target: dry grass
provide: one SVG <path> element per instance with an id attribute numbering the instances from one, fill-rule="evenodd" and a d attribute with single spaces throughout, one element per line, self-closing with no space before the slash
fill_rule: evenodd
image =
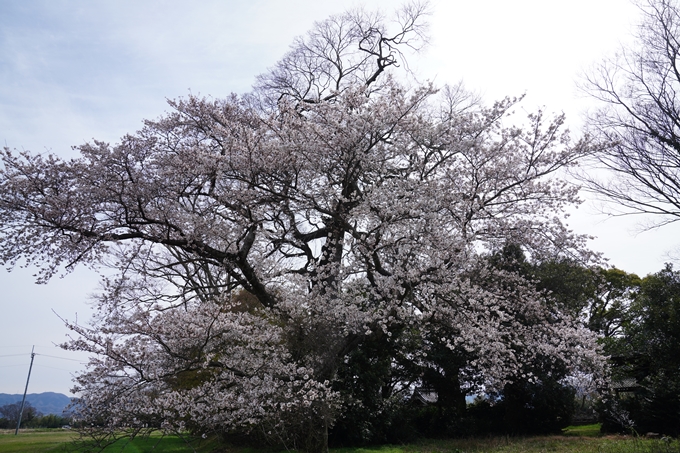
<path id="1" fill-rule="evenodd" d="M 476 453 L 480 452 L 489 453 L 644 453 L 680 453 L 680 448 L 677 441 L 668 442 L 659 440 L 651 440 L 635 438 L 628 436 L 584 436 L 566 435 L 562 436 L 546 436 L 519 438 L 513 437 L 503 437 L 423 441 L 413 444 L 401 446 L 382 446 L 374 448 L 348 449 L 331 450 L 337 453 Z"/>

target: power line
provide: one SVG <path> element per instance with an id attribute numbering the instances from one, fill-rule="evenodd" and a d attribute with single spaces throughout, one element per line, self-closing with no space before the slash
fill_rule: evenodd
<path id="1" fill-rule="evenodd" d="M 74 359 L 61 357 L 44 354 L 35 353 L 37 354 L 35 355 L 39 355 L 41 356 L 54 358 L 73 361 L 84 363 L 82 360 L 78 359 Z"/>
<path id="2" fill-rule="evenodd" d="M 35 367 L 38 368 L 46 368 L 63 371 L 69 372 L 73 372 L 73 370 L 71 369 L 66 369 L 55 367 L 48 366 L 39 364 L 36 364 Z"/>
<path id="3" fill-rule="evenodd" d="M 81 363 L 86 363 L 81 359 L 76 359 L 68 358 L 57 356 L 49 355 L 47 354 L 35 353 L 35 355 L 39 355 L 45 357 L 55 358 L 65 360 L 80 362 Z M 31 354 L 12 354 L 10 355 L 0 355 L 0 358 L 5 357 L 9 357 L 26 356 Z"/>

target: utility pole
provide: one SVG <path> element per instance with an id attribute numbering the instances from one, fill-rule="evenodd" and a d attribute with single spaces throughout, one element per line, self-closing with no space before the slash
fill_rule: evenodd
<path id="1" fill-rule="evenodd" d="M 25 389 L 23 396 L 19 415 L 17 425 L 15 432 L 15 435 L 18 435 L 18 433 L 20 426 L 24 408 L 27 391 L 28 386 L 34 358 L 35 354 L 34 351 L 34 347 L 33 345 L 31 355 L 31 360 L 28 373 Z"/>

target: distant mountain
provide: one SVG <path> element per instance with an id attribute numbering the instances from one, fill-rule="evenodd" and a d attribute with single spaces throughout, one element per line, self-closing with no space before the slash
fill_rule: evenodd
<path id="1" fill-rule="evenodd" d="M 31 405 L 44 415 L 52 414 L 61 415 L 66 407 L 71 402 L 71 398 L 63 394 L 51 392 L 46 392 L 38 394 L 27 394 L 26 399 Z M 23 395 L 21 394 L 8 394 L 0 393 L 0 406 L 17 402 L 21 402 Z"/>

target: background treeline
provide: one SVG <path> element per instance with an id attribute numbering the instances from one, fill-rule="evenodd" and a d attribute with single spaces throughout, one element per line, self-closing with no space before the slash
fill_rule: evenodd
<path id="1" fill-rule="evenodd" d="M 52 414 L 43 415 L 27 401 L 24 406 L 21 418 L 21 428 L 61 428 L 72 423 L 71 417 L 67 415 L 63 416 Z M 21 401 L 0 406 L 0 429 L 16 429 L 18 420 L 21 409 Z"/>
<path id="2" fill-rule="evenodd" d="M 620 309 L 620 334 L 604 338 L 603 343 L 606 353 L 610 355 L 612 374 L 611 392 L 602 400 L 599 409 L 602 418 L 604 431 L 626 431 L 635 430 L 640 433 L 652 432 L 675 436 L 680 435 L 680 273 L 670 266 L 641 280 L 631 288 L 629 302 Z"/>

